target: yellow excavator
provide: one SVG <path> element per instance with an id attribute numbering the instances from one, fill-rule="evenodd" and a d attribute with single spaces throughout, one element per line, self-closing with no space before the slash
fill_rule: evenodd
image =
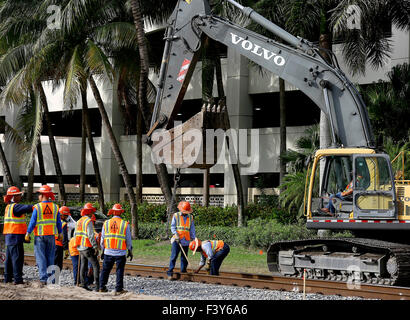
<path id="1" fill-rule="evenodd" d="M 326 114 L 330 124 L 332 144 L 329 149 L 318 150 L 312 158 L 306 196 L 306 205 L 307 228 L 321 230 L 349 230 L 356 236 L 351 238 L 320 238 L 292 241 L 273 242 L 268 250 L 267 259 L 268 268 L 273 274 L 294 277 L 302 277 L 305 271 L 308 278 L 346 281 L 353 278 L 357 281 L 390 285 L 404 284 L 410 281 L 410 185 L 408 181 L 395 181 L 391 163 L 387 154 L 377 151 L 366 107 L 356 88 L 341 70 L 332 51 L 326 52 L 307 40 L 290 34 L 248 7 L 244 7 L 233 0 L 226 0 L 248 17 L 282 39 L 281 43 L 244 28 L 228 20 L 213 14 L 207 0 L 179 0 L 175 9 L 169 19 L 165 35 L 165 45 L 153 115 L 147 141 L 151 145 L 156 161 L 172 165 L 177 168 L 197 167 L 208 168 L 215 164 L 215 145 L 205 137 L 208 129 L 225 128 L 226 107 L 222 104 L 215 106 L 206 106 L 197 114 L 185 122 L 174 127 L 173 122 L 178 112 L 192 75 L 205 37 L 211 38 L 234 50 L 298 88 L 304 93 Z M 336 196 L 345 190 L 346 185 L 350 185 L 351 192 L 345 197 Z"/>

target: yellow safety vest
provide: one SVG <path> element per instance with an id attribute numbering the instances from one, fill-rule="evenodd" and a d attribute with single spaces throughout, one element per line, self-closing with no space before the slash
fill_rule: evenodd
<path id="1" fill-rule="evenodd" d="M 190 235 L 190 228 L 192 219 L 192 215 L 188 213 L 188 216 L 185 222 L 183 216 L 181 212 L 177 212 L 174 216 L 176 220 L 176 229 L 180 239 L 184 238 L 188 241 L 190 241 L 191 240 Z"/>
<path id="2" fill-rule="evenodd" d="M 25 234 L 27 231 L 27 226 L 25 220 L 25 216 L 23 213 L 20 217 L 14 216 L 13 210 L 15 205 L 15 203 L 6 206 L 4 219 L 4 223 L 3 234 Z"/>
<path id="3" fill-rule="evenodd" d="M 34 231 L 35 236 L 56 235 L 57 233 L 57 229 L 56 225 L 57 221 L 57 215 L 59 207 L 55 204 L 51 202 L 42 202 L 35 205 L 37 212 L 37 221 L 35 226 Z"/>
<path id="4" fill-rule="evenodd" d="M 84 216 L 77 222 L 75 234 L 76 238 L 76 242 L 77 246 L 92 247 L 92 246 L 87 234 L 87 228 L 89 223 L 91 223 L 91 219 L 87 216 Z"/>
<path id="5" fill-rule="evenodd" d="M 107 249 L 114 249 L 125 250 L 127 249 L 126 240 L 126 231 L 129 223 L 118 217 L 114 217 L 104 222 L 104 247 Z"/>

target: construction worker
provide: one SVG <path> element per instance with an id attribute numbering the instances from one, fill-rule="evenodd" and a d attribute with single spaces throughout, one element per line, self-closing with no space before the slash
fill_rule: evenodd
<path id="1" fill-rule="evenodd" d="M 78 285 L 79 283 L 78 275 L 79 261 L 79 252 L 77 248 L 76 242 L 76 238 L 74 237 L 72 237 L 69 242 L 69 253 L 71 258 L 73 270 L 73 273 L 74 285 Z"/>
<path id="2" fill-rule="evenodd" d="M 33 213 L 26 234 L 25 239 L 28 243 L 30 240 L 30 234 L 34 231 L 35 236 L 34 241 L 34 249 L 37 265 L 39 270 L 40 280 L 41 284 L 45 285 L 52 273 L 48 273 L 47 271 L 55 271 L 48 268 L 54 264 L 55 250 L 55 235 L 58 234 L 58 240 L 63 241 L 62 226 L 58 205 L 54 204 L 55 197 L 51 188 L 47 185 L 43 185 L 37 192 L 40 203 L 36 204 L 33 209 Z"/>
<path id="3" fill-rule="evenodd" d="M 23 276 L 24 252 L 24 247 L 23 243 L 27 229 L 25 218 L 25 213 L 31 213 L 34 208 L 30 205 L 25 205 L 19 204 L 22 197 L 22 192 L 17 187 L 13 186 L 8 188 L 6 197 L 4 195 L 4 201 L 7 205 L 5 209 L 3 234 L 5 235 L 6 255 L 4 273 L 4 283 L 12 282 L 14 276 L 14 284 L 23 284 L 22 274 Z"/>
<path id="4" fill-rule="evenodd" d="M 109 210 L 108 215 L 113 215 L 112 218 L 104 222 L 101 234 L 101 240 L 100 244 L 102 249 L 104 250 L 102 255 L 103 261 L 103 266 L 100 278 L 100 292 L 107 292 L 106 285 L 108 281 L 109 275 L 115 263 L 116 265 L 116 282 L 115 293 L 116 295 L 127 292 L 123 286 L 124 271 L 127 257 L 130 257 L 130 262 L 133 258 L 131 232 L 129 223 L 121 218 L 121 214 L 125 211 L 120 204 L 114 204 L 114 206 Z"/>
<path id="5" fill-rule="evenodd" d="M 57 236 L 56 234 L 55 239 L 55 259 L 54 264 L 58 266 L 61 272 L 63 264 L 63 259 L 68 257 L 69 253 L 68 252 L 68 229 L 67 220 L 69 216 L 71 216 L 70 210 L 67 206 L 62 206 L 59 210 L 60 215 L 62 223 L 63 235 L 63 241 L 60 241 Z"/>
<path id="6" fill-rule="evenodd" d="M 196 251 L 201 252 L 201 258 L 199 266 L 195 273 L 197 273 L 201 270 L 204 265 L 206 265 L 206 270 L 212 275 L 219 275 L 219 270 L 222 263 L 225 258 L 230 252 L 230 248 L 224 241 L 220 240 L 207 240 L 203 241 L 196 239 L 190 242 L 189 247 L 193 252 L 193 256 L 196 252 Z"/>
<path id="7" fill-rule="evenodd" d="M 95 233 L 94 227 L 91 219 L 92 215 L 96 210 L 91 203 L 86 203 L 81 211 L 82 218 L 78 220 L 76 225 L 75 236 L 76 240 L 77 248 L 80 254 L 80 284 L 79 286 L 87 290 L 91 290 L 88 286 L 85 275 L 86 275 L 88 268 L 88 262 L 91 262 L 93 270 L 94 279 L 96 280 L 96 291 L 100 290 L 99 289 L 99 275 L 98 250 L 98 246 L 94 235 Z"/>
<path id="8" fill-rule="evenodd" d="M 90 261 L 88 261 L 88 269 L 86 275 L 85 274 L 86 281 L 85 281 L 87 285 L 88 286 L 92 285 L 94 282 L 93 270 L 92 265 Z M 100 250 L 100 246 L 101 232 L 97 233 L 96 231 L 94 234 L 97 244 L 98 249 Z M 95 230 L 95 226 L 96 218 L 95 214 L 92 214 L 91 219 L 92 222 Z"/>
<path id="9" fill-rule="evenodd" d="M 181 201 L 178 205 L 179 212 L 175 213 L 172 220 L 171 227 L 171 231 L 173 234 L 171 241 L 171 254 L 169 268 L 167 272 L 168 280 L 172 280 L 173 269 L 174 269 L 178 255 L 181 249 L 185 251 L 185 255 L 181 253 L 180 268 L 182 272 L 186 272 L 188 262 L 185 256 L 188 251 L 188 247 L 191 239 L 195 239 L 195 228 L 192 213 L 192 209 L 190 203 L 185 201 Z"/>

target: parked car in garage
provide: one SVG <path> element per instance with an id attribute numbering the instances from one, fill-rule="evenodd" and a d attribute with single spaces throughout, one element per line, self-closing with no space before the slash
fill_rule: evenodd
<path id="1" fill-rule="evenodd" d="M 81 211 L 82 207 L 69 207 L 71 215 L 68 220 L 68 233 L 70 239 L 74 234 L 76 223 L 81 217 Z M 104 221 L 108 219 L 108 217 L 100 211 L 97 210 L 94 214 L 96 217 L 96 221 L 94 226 L 96 231 L 97 232 L 101 232 L 103 225 Z"/>

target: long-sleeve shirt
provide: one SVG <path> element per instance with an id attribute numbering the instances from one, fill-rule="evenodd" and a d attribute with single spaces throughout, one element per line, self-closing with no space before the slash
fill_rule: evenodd
<path id="1" fill-rule="evenodd" d="M 191 220 L 190 231 L 190 236 L 191 240 L 194 240 L 196 236 L 195 228 L 193 219 Z M 171 232 L 175 235 L 177 235 L 177 228 L 176 230 L 177 222 L 174 214 L 171 225 Z M 188 246 L 190 241 L 189 241 L 184 238 L 180 239 L 181 246 Z M 188 217 L 188 214 L 184 215 L 184 213 L 182 216 L 184 220 L 185 223 Z"/>
<path id="2" fill-rule="evenodd" d="M 31 234 L 33 231 L 37 223 L 37 215 L 38 213 L 36 207 L 34 207 L 30 222 L 28 228 L 27 233 Z M 62 228 L 61 217 L 60 219 L 60 214 L 61 213 L 57 212 L 57 217 L 56 224 L 57 230 L 59 235 L 60 234 L 63 232 Z M 53 203 L 49 201 L 48 201 L 44 201 L 41 203 Z"/>
<path id="3" fill-rule="evenodd" d="M 13 209 L 13 214 L 18 217 L 21 217 L 23 214 L 30 213 L 34 210 L 33 209 L 32 205 L 15 204 L 15 205 Z M 5 237 L 5 244 L 8 245 L 16 245 L 16 244 L 24 242 L 24 239 L 25 235 L 23 234 L 6 234 Z M 14 202 L 10 203 L 13 204 L 13 203 Z"/>
<path id="4" fill-rule="evenodd" d="M 214 254 L 213 254 L 211 242 L 207 241 L 208 242 L 203 242 L 201 245 L 202 251 L 207 255 L 209 260 L 211 260 Z M 201 259 L 199 265 L 200 266 L 201 266 L 205 265 L 206 261 L 207 258 L 201 252 Z"/>
<path id="5" fill-rule="evenodd" d="M 92 248 L 97 249 L 98 249 L 97 240 L 96 242 L 95 234 L 95 230 L 92 222 L 90 221 L 87 226 L 87 236 L 92 246 Z M 78 251 L 84 251 L 88 249 L 88 247 L 79 245 L 77 247 Z"/>
<path id="6" fill-rule="evenodd" d="M 127 254 L 126 250 L 116 249 L 107 249 L 104 247 L 105 229 L 105 223 L 102 229 L 100 244 L 101 247 L 104 251 L 104 255 L 119 256 L 123 256 Z M 132 242 L 130 226 L 129 223 L 126 229 L 126 245 L 128 250 L 132 250 Z"/>

